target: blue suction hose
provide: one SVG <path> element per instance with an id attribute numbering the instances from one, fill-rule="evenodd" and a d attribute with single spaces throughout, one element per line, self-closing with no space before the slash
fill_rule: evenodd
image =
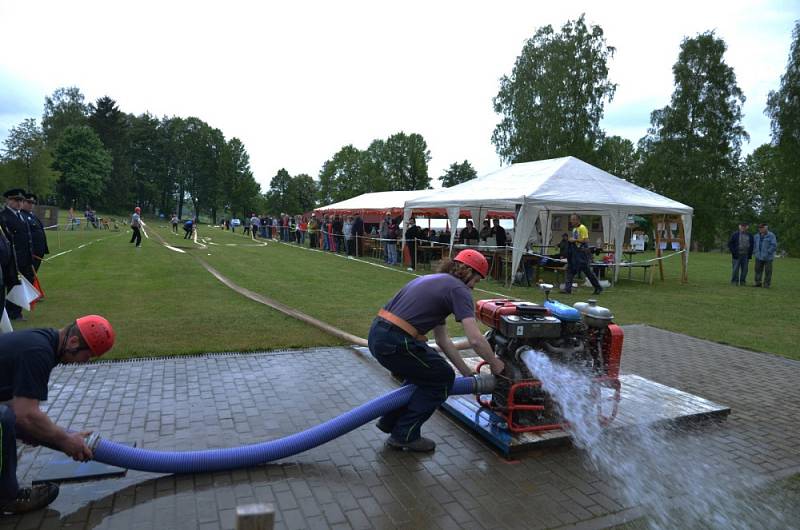
<path id="1" fill-rule="evenodd" d="M 280 439 L 240 447 L 181 452 L 149 450 L 131 447 L 107 440 L 94 433 L 87 438 L 87 443 L 93 451 L 95 461 L 128 469 L 161 473 L 191 473 L 208 472 L 248 467 L 288 457 L 323 444 L 402 406 L 406 405 L 416 387 L 412 385 L 406 385 L 312 428 Z M 489 374 L 477 374 L 472 376 L 456 378 L 451 395 L 491 393 L 494 387 L 494 377 Z"/>

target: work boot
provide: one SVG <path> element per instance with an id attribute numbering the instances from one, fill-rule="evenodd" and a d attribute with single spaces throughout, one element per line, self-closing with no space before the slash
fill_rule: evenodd
<path id="1" fill-rule="evenodd" d="M 0 514 L 5 514 L 9 515 L 20 514 L 42 509 L 49 505 L 59 495 L 59 488 L 57 484 L 51 482 L 48 482 L 28 487 L 19 488 L 18 493 L 16 498 L 12 500 L 0 500 Z"/>
<path id="2" fill-rule="evenodd" d="M 410 442 L 404 442 L 396 439 L 392 436 L 390 436 L 385 444 L 395 449 L 401 450 L 406 449 L 415 452 L 430 452 L 434 451 L 436 446 L 435 442 L 424 437 L 419 438 Z"/>
<path id="3" fill-rule="evenodd" d="M 383 422 L 383 419 L 381 419 L 376 423 L 376 427 L 383 432 L 389 434 L 391 434 L 393 427 L 388 425 Z"/>

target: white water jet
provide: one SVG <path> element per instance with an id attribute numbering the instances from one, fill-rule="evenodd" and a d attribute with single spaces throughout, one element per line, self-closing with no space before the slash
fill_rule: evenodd
<path id="1" fill-rule="evenodd" d="M 766 480 L 738 467 L 733 463 L 719 460 L 719 452 L 705 440 L 687 431 L 668 426 L 640 425 L 624 429 L 603 429 L 598 418 L 598 391 L 590 375 L 553 362 L 542 352 L 530 350 L 522 355 L 522 359 L 557 405 L 575 446 L 584 451 L 589 460 L 598 470 L 611 477 L 630 505 L 644 507 L 651 527 L 660 529 L 693 528 L 745 529 L 756 528 L 796 528 L 776 506 L 779 499 L 765 497 Z"/>

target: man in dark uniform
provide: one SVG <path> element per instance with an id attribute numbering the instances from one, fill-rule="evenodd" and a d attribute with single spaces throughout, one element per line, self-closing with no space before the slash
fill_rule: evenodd
<path id="1" fill-rule="evenodd" d="M 17 188 L 9 190 L 4 193 L 6 200 L 6 206 L 0 213 L 0 224 L 12 247 L 12 252 L 17 271 L 32 283 L 36 280 L 34 276 L 31 237 L 28 223 L 21 210 L 22 202 L 25 198 L 25 190 Z M 23 319 L 20 307 L 6 300 L 6 307 L 10 320 Z M 6 278 L 6 286 L 8 290 L 19 282 L 15 275 L 13 279 Z"/>
<path id="2" fill-rule="evenodd" d="M 18 283 L 16 265 L 13 256 L 13 250 L 11 244 L 7 238 L 4 230 L 0 228 L 0 316 L 5 309 L 5 301 L 6 289 L 10 289 Z"/>
<path id="3" fill-rule="evenodd" d="M 37 204 L 37 196 L 32 193 L 26 193 L 24 201 L 22 201 L 22 211 L 26 214 L 31 236 L 33 267 L 37 273 L 45 255 L 49 253 L 46 234 L 43 224 L 33 211 L 34 206 Z"/>
<path id="4" fill-rule="evenodd" d="M 58 486 L 50 482 L 20 489 L 16 475 L 16 438 L 28 443 L 44 445 L 62 451 L 77 461 L 88 461 L 94 456 L 84 440 L 91 432 L 69 432 L 55 424 L 40 408 L 39 403 L 48 399 L 48 383 L 51 372 L 58 363 L 82 363 L 104 354 L 113 346 L 115 335 L 113 328 L 105 318 L 97 315 L 88 315 L 80 318 L 62 329 L 28 329 L 0 335 L 0 436 L 2 440 L 0 455 L 0 514 L 18 514 L 44 508 L 58 496 Z"/>

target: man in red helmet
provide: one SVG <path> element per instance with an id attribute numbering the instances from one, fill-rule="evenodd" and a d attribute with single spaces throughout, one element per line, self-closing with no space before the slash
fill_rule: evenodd
<path id="1" fill-rule="evenodd" d="M 444 358 L 428 344 L 424 334 L 433 330 L 436 343 L 456 368 L 465 376 L 472 373 L 448 335 L 445 320 L 451 313 L 462 326 L 471 346 L 478 355 L 488 362 L 493 374 L 500 374 L 504 369 L 503 363 L 495 354 L 481 332 L 475 317 L 471 290 L 488 272 L 488 263 L 484 256 L 475 250 L 468 249 L 460 252 L 453 261 L 446 260 L 439 269 L 439 273 L 416 278 L 403 287 L 379 312 L 370 329 L 368 342 L 370 351 L 380 364 L 417 387 L 407 405 L 391 412 L 381 418 L 377 425 L 381 431 L 391 434 L 386 443 L 392 448 L 427 452 L 435 450 L 435 442 L 420 435 L 421 426 L 448 397 L 454 382 L 454 371 Z"/>
<path id="2" fill-rule="evenodd" d="M 142 239 L 141 234 L 141 227 L 142 223 L 141 218 L 141 208 L 137 206 L 134 210 L 134 213 L 132 214 L 130 226 L 131 226 L 133 233 L 131 238 L 130 243 L 134 243 L 137 248 L 141 247 L 141 243 Z"/>
<path id="3" fill-rule="evenodd" d="M 43 508 L 52 502 L 58 494 L 58 485 L 49 483 L 19 488 L 16 476 L 16 437 L 31 444 L 40 444 L 60 450 L 77 461 L 86 461 L 92 458 L 92 452 L 83 439 L 92 432 L 69 432 L 58 426 L 40 409 L 39 402 L 47 400 L 50 373 L 58 363 L 81 363 L 102 355 L 113 346 L 115 336 L 113 328 L 105 318 L 89 314 L 61 329 L 28 329 L 0 335 L 0 434 L 2 441 L 0 448 L 0 514 L 19 514 Z"/>

